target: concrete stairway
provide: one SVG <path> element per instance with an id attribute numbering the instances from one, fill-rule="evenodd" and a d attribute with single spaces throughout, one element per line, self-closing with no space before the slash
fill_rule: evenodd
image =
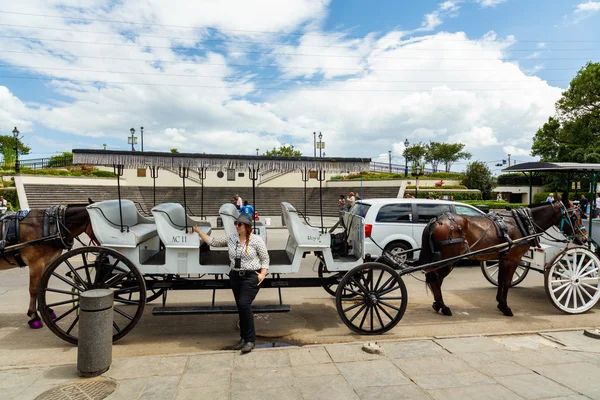
<path id="1" fill-rule="evenodd" d="M 239 194 L 244 200 L 248 200 L 262 216 L 276 216 L 281 214 L 280 201 L 287 201 L 296 207 L 300 212 L 304 212 L 304 188 L 261 188 L 256 190 L 256 198 L 254 203 L 252 197 L 252 189 L 247 187 L 204 187 L 204 214 L 211 216 L 217 215 L 219 207 L 224 203 L 231 201 L 235 194 Z M 99 201 L 117 198 L 117 186 L 91 186 L 26 184 L 25 188 L 30 208 L 45 208 L 54 204 L 65 204 L 79 202 L 87 202 L 88 197 L 95 201 Z M 152 187 L 140 187 L 122 186 L 121 191 L 122 198 L 128 199 L 138 203 L 138 209 L 149 212 L 153 205 L 153 194 Z M 338 212 L 337 203 L 340 195 L 347 195 L 350 190 L 343 188 L 323 188 L 323 215 L 328 216 L 337 216 Z M 183 204 L 183 189 L 178 187 L 156 187 L 156 203 L 175 202 Z M 400 190 L 398 186 L 380 187 L 364 187 L 362 191 L 362 199 L 381 197 L 395 198 Z M 200 215 L 201 209 L 201 188 L 197 187 L 186 188 L 187 206 L 194 215 Z M 307 215 L 319 215 L 319 188 L 308 188 L 307 193 Z M 353 191 L 361 191 L 358 185 Z"/>

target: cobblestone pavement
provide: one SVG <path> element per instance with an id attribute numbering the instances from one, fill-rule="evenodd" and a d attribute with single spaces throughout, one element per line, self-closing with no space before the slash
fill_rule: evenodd
<path id="1" fill-rule="evenodd" d="M 584 336 L 581 330 L 518 335 L 478 336 L 381 341 L 382 354 L 370 354 L 362 351 L 362 343 L 354 343 L 292 347 L 259 348 L 247 355 L 232 351 L 211 352 L 177 355 L 115 358 L 111 367 L 99 380 L 110 379 L 117 382 L 117 390 L 106 399 L 275 399 L 279 400 L 292 399 L 495 399 L 600 399 L 600 340 Z M 43 392 L 63 385 L 91 381 L 76 377 L 76 359 L 72 364 L 8 367 L 0 369 L 0 388 L 3 399 L 34 399 Z"/>

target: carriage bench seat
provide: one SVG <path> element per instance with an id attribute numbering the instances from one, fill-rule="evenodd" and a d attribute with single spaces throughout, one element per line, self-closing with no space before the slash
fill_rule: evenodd
<path id="1" fill-rule="evenodd" d="M 113 247 L 121 247 L 134 248 L 143 243 L 157 236 L 157 230 L 156 226 L 152 220 L 141 215 L 132 201 L 128 200 L 121 200 L 121 212 L 119 208 L 119 200 L 109 200 L 92 204 L 87 207 L 94 233 L 96 237 L 102 245 Z M 121 232 L 121 219 L 120 215 L 122 215 L 123 232 Z"/>
<path id="2" fill-rule="evenodd" d="M 321 233 L 319 228 L 310 226 L 301 220 L 296 209 L 290 204 L 286 202 L 282 202 L 281 205 L 283 218 L 289 233 L 288 245 L 286 249 L 290 247 L 291 244 L 295 244 L 297 247 L 322 248 L 329 248 L 331 244 L 330 233 Z"/>
<path id="3" fill-rule="evenodd" d="M 188 230 L 197 225 L 205 234 L 210 234 L 211 230 L 210 222 L 204 221 L 195 221 L 187 216 L 182 205 L 177 203 L 164 203 L 155 207 L 151 210 L 156 223 L 158 234 L 165 247 L 170 248 L 199 248 L 201 240 L 199 236 L 195 233 L 189 233 L 185 231 L 187 223 Z"/>

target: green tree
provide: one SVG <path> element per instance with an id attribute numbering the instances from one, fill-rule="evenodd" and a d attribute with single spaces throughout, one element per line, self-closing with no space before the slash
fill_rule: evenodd
<path id="1" fill-rule="evenodd" d="M 445 172 L 449 172 L 453 164 L 457 161 L 461 159 L 470 159 L 472 155 L 468 152 L 463 151 L 465 144 L 459 143 L 441 143 L 439 147 L 437 156 L 441 163 L 443 163 L 445 167 Z"/>
<path id="2" fill-rule="evenodd" d="M 556 117 L 550 117 L 546 123 L 537 131 L 533 138 L 532 155 L 540 157 L 541 161 L 556 162 L 587 162 L 597 158 L 593 153 L 598 153 L 597 149 L 600 145 L 600 63 L 590 63 L 581 68 L 571 82 L 568 89 L 562 93 L 562 97 L 556 102 Z"/>
<path id="3" fill-rule="evenodd" d="M 421 164 L 427 153 L 427 147 L 420 142 L 417 144 L 415 144 L 408 147 L 403 151 L 403 155 L 408 161 L 412 166 L 413 170 L 417 164 Z"/>
<path id="4" fill-rule="evenodd" d="M 562 97 L 557 101 L 556 106 L 562 117 L 567 120 L 572 120 L 583 117 L 590 116 L 596 118 L 600 117 L 600 63 L 589 62 L 580 70 L 570 83 L 569 87 L 566 91 L 562 93 Z"/>
<path id="5" fill-rule="evenodd" d="M 174 153 L 179 153 L 178 149 L 177 148 L 173 148 L 169 150 L 171 151 L 169 152 Z"/>
<path id="6" fill-rule="evenodd" d="M 425 158 L 425 162 L 431 164 L 432 169 L 434 173 L 438 171 L 438 167 L 441 161 L 441 154 L 440 150 L 443 143 L 435 142 L 431 142 L 426 146 L 427 152 L 424 157 Z"/>
<path id="7" fill-rule="evenodd" d="M 492 189 L 497 185 L 491 171 L 484 162 L 479 161 L 475 161 L 468 164 L 467 168 L 461 181 L 461 184 L 471 189 L 477 189 L 481 191 L 484 200 L 491 199 L 492 195 Z"/>
<path id="8" fill-rule="evenodd" d="M 46 166 L 47 168 L 63 167 L 68 165 L 72 165 L 73 160 L 73 156 L 72 152 L 63 152 L 62 154 L 54 156 L 51 157 L 50 160 Z"/>
<path id="9" fill-rule="evenodd" d="M 0 151 L 4 158 L 4 167 L 14 167 L 15 161 L 15 150 L 16 140 L 13 135 L 0 135 Z M 20 140 L 19 141 L 19 155 L 27 155 L 32 149 Z"/>
<path id="10" fill-rule="evenodd" d="M 265 155 L 268 156 L 276 156 L 297 157 L 302 155 L 302 154 L 299 150 L 295 150 L 293 145 L 285 145 L 285 144 L 276 149 L 275 147 L 271 150 L 266 152 Z"/>

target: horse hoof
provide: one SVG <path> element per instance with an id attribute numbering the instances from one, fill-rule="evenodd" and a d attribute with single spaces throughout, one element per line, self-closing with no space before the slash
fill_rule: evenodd
<path id="1" fill-rule="evenodd" d="M 39 329 L 43 327 L 43 322 L 40 320 L 29 320 L 28 323 L 31 329 Z"/>
<path id="2" fill-rule="evenodd" d="M 434 302 L 432 305 L 433 310 L 437 313 L 438 313 L 441 308 L 437 303 L 438 302 Z"/>
<path id="3" fill-rule="evenodd" d="M 496 307 L 506 316 L 513 316 L 512 310 L 509 307 L 505 306 L 501 306 L 500 304 Z"/>
<path id="4" fill-rule="evenodd" d="M 452 313 L 449 307 L 442 307 L 442 314 L 446 316 L 452 316 Z"/>

